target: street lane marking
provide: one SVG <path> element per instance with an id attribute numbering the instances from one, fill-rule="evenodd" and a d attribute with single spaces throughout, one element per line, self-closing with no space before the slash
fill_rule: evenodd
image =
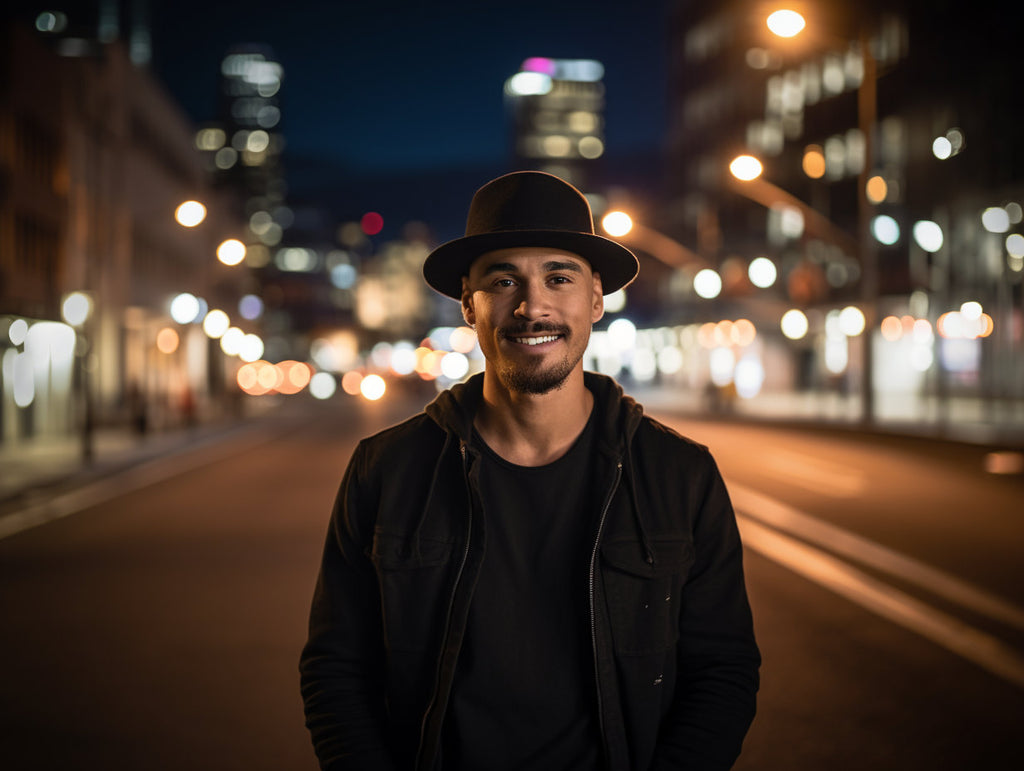
<path id="1" fill-rule="evenodd" d="M 773 527 L 787 531 L 836 553 L 920 587 L 953 603 L 1024 632 L 1024 610 L 1010 602 L 949 574 L 822 520 L 809 515 L 743 485 L 729 483 L 730 494 L 737 509 Z"/>
<path id="2" fill-rule="evenodd" d="M 189 446 L 176 454 L 157 457 L 45 501 L 0 517 L 0 539 L 54 521 L 99 504 L 261 445 L 273 439 L 271 432 L 253 428 L 211 445 Z"/>
<path id="3" fill-rule="evenodd" d="M 829 461 L 803 453 L 774 447 L 763 459 L 762 463 L 776 473 L 784 475 L 789 482 L 814 492 L 837 497 L 854 498 L 861 494 L 866 488 L 866 474 L 862 469 Z"/>
<path id="4" fill-rule="evenodd" d="M 752 549 L 873 612 L 925 637 L 1018 687 L 1024 688 L 1024 658 L 1012 648 L 993 636 L 969 626 L 953 616 L 931 607 L 834 557 L 740 514 L 738 520 L 744 544 Z"/>

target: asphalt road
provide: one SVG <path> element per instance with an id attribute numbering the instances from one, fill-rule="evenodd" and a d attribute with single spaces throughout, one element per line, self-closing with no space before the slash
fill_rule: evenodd
<path id="1" fill-rule="evenodd" d="M 375 404 L 361 411 L 339 400 L 316 415 L 266 424 L 132 476 L 109 479 L 82 499 L 82 511 L 0 539 L 0 766 L 18 771 L 32 769 L 315 769 L 298 695 L 297 662 L 329 506 L 356 438 L 405 415 L 410 405 Z M 733 492 L 745 539 L 748 583 L 764 662 L 759 712 L 737 769 L 1020 769 L 1016 737 L 1024 716 L 1024 683 L 1015 680 L 1024 650 L 1024 630 L 1013 625 L 1024 601 L 1021 565 L 1024 488 L 1021 477 L 992 476 L 983 470 L 986 448 L 841 433 L 685 421 L 665 416 L 679 429 L 712 447 Z"/>

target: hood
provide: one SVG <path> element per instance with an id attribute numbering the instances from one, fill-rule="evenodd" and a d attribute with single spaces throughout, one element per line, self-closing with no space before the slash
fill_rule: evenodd
<path id="1" fill-rule="evenodd" d="M 610 377 L 590 372 L 584 372 L 584 384 L 595 396 L 595 408 L 599 409 L 602 420 L 599 434 L 602 451 L 608 454 L 622 455 L 641 421 L 643 414 L 642 408 L 632 397 L 625 395 L 620 385 Z M 468 444 L 473 432 L 473 419 L 482 399 L 483 373 L 478 373 L 464 382 L 455 385 L 439 394 L 425 409 L 425 413 L 447 432 Z"/>

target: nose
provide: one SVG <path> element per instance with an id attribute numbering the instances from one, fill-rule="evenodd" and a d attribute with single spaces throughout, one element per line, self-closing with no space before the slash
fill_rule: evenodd
<path id="1" fill-rule="evenodd" d="M 542 287 L 533 282 L 526 282 L 522 287 L 519 298 L 519 303 L 513 312 L 514 317 L 529 320 L 542 318 L 548 315 L 548 306 Z"/>

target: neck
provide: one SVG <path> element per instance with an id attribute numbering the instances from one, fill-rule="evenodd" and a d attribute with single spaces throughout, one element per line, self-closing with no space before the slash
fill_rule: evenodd
<path id="1" fill-rule="evenodd" d="M 584 429 L 593 406 L 594 397 L 584 384 L 582 367 L 577 367 L 561 386 L 544 394 L 528 394 L 510 391 L 503 386 L 497 376 L 489 368 L 484 374 L 483 399 L 474 421 L 475 427 L 490 448 L 507 461 L 524 466 L 538 466 L 553 462 L 569 449 Z"/>

